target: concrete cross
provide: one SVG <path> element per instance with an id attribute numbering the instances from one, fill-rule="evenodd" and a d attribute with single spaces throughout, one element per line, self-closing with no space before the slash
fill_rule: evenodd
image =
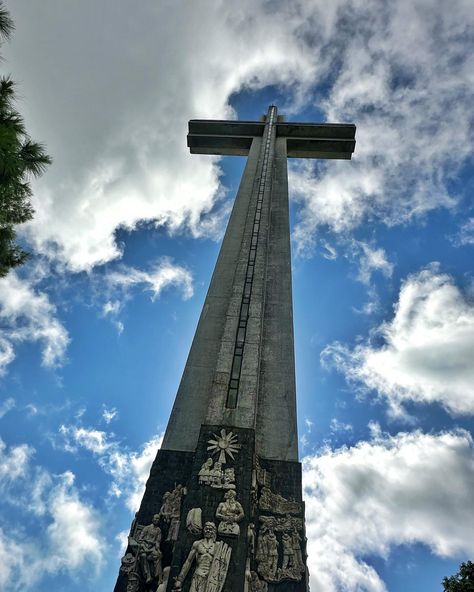
<path id="1" fill-rule="evenodd" d="M 355 136 L 356 126 L 352 124 L 329 124 L 285 122 L 278 117 L 275 124 L 276 138 L 286 138 L 287 158 L 347 159 L 351 159 L 355 146 Z M 272 112 L 276 115 L 276 107 L 271 106 L 265 120 L 260 122 L 215 120 L 190 120 L 187 140 L 191 153 L 219 155 L 234 155 L 247 156 L 254 138 L 263 136 L 266 124 L 269 120 Z"/>
<path id="2" fill-rule="evenodd" d="M 271 105 L 266 116 L 259 122 L 190 120 L 188 145 L 194 154 L 244 155 L 248 157 L 160 451 L 154 461 L 142 503 L 131 528 L 129 544 L 114 591 L 164 589 L 171 591 L 210 589 L 219 580 L 218 590 L 240 592 L 269 586 L 280 592 L 308 592 L 301 472 L 298 456 L 287 167 L 287 157 L 350 159 L 355 145 L 355 125 L 287 123 L 277 116 L 277 108 Z M 161 554 L 147 552 L 141 537 L 156 537 L 161 536 Z M 211 548 L 215 554 L 212 564 L 202 558 Z M 160 574 L 168 573 L 168 585 L 160 583 Z M 293 560 L 289 561 L 288 544 L 290 539 Z M 197 523 L 191 528 L 193 515 Z"/>

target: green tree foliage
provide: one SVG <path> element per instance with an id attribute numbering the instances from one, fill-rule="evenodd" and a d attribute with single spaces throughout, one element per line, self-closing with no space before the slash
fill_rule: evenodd
<path id="1" fill-rule="evenodd" d="M 444 592 L 474 592 L 474 562 L 469 561 L 461 564 L 458 573 L 453 576 L 443 578 L 443 586 Z"/>
<path id="2" fill-rule="evenodd" d="M 32 192 L 30 184 L 31 178 L 41 175 L 51 160 L 41 144 L 32 141 L 27 134 L 22 117 L 15 108 L 15 87 L 13 81 L 8 77 L 0 77 L 0 277 L 6 275 L 10 269 L 23 263 L 28 255 L 21 247 L 16 244 L 15 225 L 23 223 L 32 218 L 33 210 L 30 200 Z M 8 12 L 0 1 L 0 41 L 7 40 L 10 36 L 15 26 Z"/>

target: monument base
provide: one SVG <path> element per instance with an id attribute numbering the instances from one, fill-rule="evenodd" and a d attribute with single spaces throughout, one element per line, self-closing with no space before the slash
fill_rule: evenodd
<path id="1" fill-rule="evenodd" d="M 306 564 L 306 546 L 300 463 L 263 459 L 255 454 L 255 430 L 220 426 L 202 425 L 195 453 L 160 449 L 153 464 L 141 506 L 132 525 L 126 551 L 114 592 L 241 592 L 305 592 L 309 591 Z"/>

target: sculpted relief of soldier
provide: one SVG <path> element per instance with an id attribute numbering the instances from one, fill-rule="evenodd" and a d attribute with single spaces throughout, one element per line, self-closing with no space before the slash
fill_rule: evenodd
<path id="1" fill-rule="evenodd" d="M 183 496 L 186 494 L 186 489 L 182 485 L 178 484 L 172 492 L 167 492 L 163 495 L 162 504 L 160 511 L 161 516 L 165 522 L 169 523 L 168 535 L 166 541 L 177 541 L 180 522 L 181 506 Z"/>
<path id="2" fill-rule="evenodd" d="M 263 526 L 258 540 L 256 557 L 258 574 L 268 582 L 276 583 L 285 580 L 301 581 L 305 569 L 302 556 L 301 545 L 301 538 L 296 529 L 292 531 L 284 531 L 281 536 L 281 542 L 277 537 L 275 531 L 271 528 Z"/>

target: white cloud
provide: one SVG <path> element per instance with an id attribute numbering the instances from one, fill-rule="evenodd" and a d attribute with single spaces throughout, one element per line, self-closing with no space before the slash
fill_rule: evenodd
<path id="1" fill-rule="evenodd" d="M 35 342 L 39 341 L 42 346 L 42 364 L 48 367 L 55 367 L 62 363 L 70 340 L 67 331 L 56 316 L 56 308 L 50 301 L 46 293 L 36 290 L 33 284 L 26 279 L 20 279 L 15 272 L 11 271 L 6 277 L 0 279 L 0 317 L 3 327 L 0 333 L 0 374 L 4 373 L 7 365 L 15 358 L 14 346 L 19 343 L 28 341 Z"/>
<path id="2" fill-rule="evenodd" d="M 74 270 L 87 269 L 120 256 L 122 247 L 115 242 L 114 231 L 118 228 L 135 229 L 140 221 L 153 221 L 173 232 L 187 227 L 195 236 L 205 232 L 215 233 L 214 224 L 208 220 L 201 224 L 201 216 L 209 212 L 222 194 L 215 157 L 189 156 L 186 146 L 187 120 L 200 117 L 219 118 L 233 115 L 226 103 L 230 95 L 244 85 L 259 87 L 276 82 L 311 84 L 318 66 L 317 53 L 295 39 L 296 30 L 305 23 L 304 17 L 288 10 L 289 20 L 262 5 L 246 2 L 238 6 L 207 2 L 187 5 L 185 11 L 177 4 L 162 5 L 150 1 L 141 3 L 134 12 L 133 27 L 123 16 L 129 8 L 123 0 L 115 4 L 107 19 L 108 34 L 96 20 L 96 4 L 87 0 L 79 10 L 62 7 L 50 0 L 42 4 L 43 18 L 36 18 L 36 8 L 22 5 L 10 7 L 17 29 L 7 58 L 9 66 L 23 82 L 22 94 L 36 99 L 24 107 L 31 133 L 45 142 L 54 159 L 54 165 L 36 185 L 35 219 L 29 227 L 29 235 L 36 248 L 64 261 Z M 61 30 L 67 40 L 59 53 L 57 45 L 38 42 L 52 30 Z M 38 61 L 55 65 L 51 69 L 38 68 Z M 201 24 L 197 43 L 195 25 L 198 20 Z M 84 49 L 88 53 L 94 59 L 84 59 Z M 53 101 L 50 92 L 53 87 L 57 89 Z M 261 31 L 261 22 L 265 22 L 266 34 Z M 56 83 L 58 76 L 61 80 L 60 92 Z M 108 39 L 104 50 L 104 34 Z"/>
<path id="3" fill-rule="evenodd" d="M 106 424 L 108 424 L 114 419 L 118 416 L 118 411 L 115 407 L 109 408 L 111 409 L 108 408 L 104 405 L 102 413 L 102 417 Z"/>
<path id="4" fill-rule="evenodd" d="M 474 313 L 474 306 L 455 284 L 451 277 L 438 271 L 436 265 L 408 277 L 401 287 L 393 319 L 382 324 L 375 333 L 379 341 L 383 337 L 383 344 L 362 343 L 351 349 L 340 343 L 329 345 L 322 353 L 322 361 L 327 365 L 332 365 L 345 374 L 347 379 L 365 389 L 373 389 L 388 401 L 392 415 L 404 416 L 403 403 L 410 401 L 421 403 L 440 403 L 452 415 L 470 414 L 474 413 Z"/>
<path id="5" fill-rule="evenodd" d="M 303 467 L 311 589 L 320 592 L 386 592 L 386 586 L 375 570 L 364 561 L 363 557 L 369 555 L 386 557 L 394 546 L 420 543 L 428 546 L 434 554 L 444 557 L 471 556 L 474 552 L 473 528 L 474 520 L 471 510 L 474 481 L 474 444 L 470 435 L 464 431 L 437 434 L 403 433 L 393 436 L 377 433 L 370 442 L 361 442 L 352 448 L 328 449 L 318 456 L 309 456 L 303 459 Z"/>
<path id="6" fill-rule="evenodd" d="M 104 561 L 105 543 L 100 533 L 101 518 L 92 506 L 80 498 L 78 491 L 74 484 L 74 475 L 69 471 L 59 475 L 53 474 L 41 467 L 32 465 L 34 449 L 26 444 L 8 447 L 0 440 L 0 489 L 2 493 L 2 504 L 19 509 L 25 514 L 24 524 L 9 525 L 8 520 L 9 512 L 4 512 L 5 519 L 0 534 L 0 589 L 15 591 L 37 589 L 38 582 L 46 575 L 60 572 L 79 573 L 86 567 L 96 573 Z M 28 520 L 33 520 L 36 527 L 26 534 Z"/>
<path id="7" fill-rule="evenodd" d="M 81 447 L 87 450 L 97 457 L 99 466 L 113 478 L 109 491 L 110 495 L 117 498 L 123 497 L 126 505 L 133 512 L 137 511 L 143 495 L 152 464 L 161 445 L 163 434 L 156 435 L 148 441 L 137 451 L 129 451 L 115 439 L 113 434 L 91 428 L 86 428 L 78 426 L 62 426 L 58 429 L 63 439 L 63 445 L 66 450 L 74 453 Z"/>
<path id="8" fill-rule="evenodd" d="M 352 432 L 353 428 L 352 424 L 342 422 L 336 418 L 332 418 L 330 424 L 330 430 L 332 434 L 335 434 L 343 432 Z"/>
<path id="9" fill-rule="evenodd" d="M 17 26 L 13 43 L 5 49 L 8 66 L 22 82 L 21 92 L 30 99 L 24 107 L 31 134 L 44 140 L 55 163 L 36 185 L 36 217 L 27 231 L 36 248 L 67 263 L 72 270 L 86 269 L 121 256 L 122 248 L 113 237 L 116 228 L 135 229 L 141 221 L 150 221 L 173 232 L 186 229 L 195 235 L 215 231 L 215 215 L 208 215 L 222 194 L 215 157 L 189 155 L 185 140 L 187 119 L 230 117 L 229 97 L 243 88 L 256 89 L 275 84 L 285 86 L 288 96 L 287 115 L 314 99 L 311 88 L 328 89 L 326 99 L 317 99 L 330 121 L 354 120 L 358 126 L 358 145 L 354 163 L 328 163 L 317 181 L 305 164 L 292 177 L 292 187 L 304 206 L 296 236 L 301 247 L 311 242 L 319 225 L 327 225 L 336 232 L 352 229 L 372 214 L 389 223 L 401 223 L 436 207 L 454 205 L 445 180 L 472 150 L 471 108 L 474 65 L 466 48 L 467 36 L 474 19 L 469 3 L 457 0 L 449 7 L 440 0 L 390 2 L 335 0 L 330 6 L 317 0 L 278 4 L 277 10 L 267 2 L 190 3 L 183 12 L 181 5 L 142 1 L 134 12 L 133 26 L 123 16 L 128 8 L 124 0 L 117 1 L 108 15 L 106 31 L 96 17 L 96 4 L 89 0 L 72 9 L 47 0 L 38 7 L 22 2 L 10 7 Z M 52 31 L 61 31 L 68 43 L 41 43 Z M 452 151 L 452 129 L 457 131 L 457 151 Z M 197 41 L 195 24 L 198 20 L 201 24 Z M 46 63 L 55 65 L 46 70 L 37 65 Z"/>
<path id="10" fill-rule="evenodd" d="M 130 453 L 125 457 L 130 468 L 125 472 L 123 471 L 124 463 L 120 462 L 121 472 L 119 476 L 122 482 L 126 479 L 131 481 L 131 487 L 127 493 L 126 502 L 129 509 L 133 512 L 137 511 L 141 502 L 152 464 L 161 445 L 164 434 L 160 434 L 145 443 L 139 451 Z"/>
<path id="11" fill-rule="evenodd" d="M 51 492 L 49 498 L 49 510 L 52 521 L 47 528 L 47 537 L 50 548 L 56 551 L 46 559 L 48 570 L 55 572 L 62 569 L 75 570 L 88 564 L 98 569 L 103 561 L 104 545 L 100 535 L 98 517 L 92 508 L 80 500 L 78 493 L 74 488 L 74 475 L 69 471 L 60 476 L 59 482 Z"/>
<path id="12" fill-rule="evenodd" d="M 474 23 L 474 16 L 467 2 L 458 0 L 449 6 L 439 0 L 404 0 L 394 3 L 367 0 L 356 4 L 344 1 L 336 2 L 333 10 L 336 14 L 332 28 L 332 47 L 327 47 L 334 82 L 323 105 L 329 121 L 353 121 L 357 126 L 357 144 L 353 162 L 331 162 L 318 166 L 318 175 L 314 175 L 312 163 L 306 162 L 293 166 L 290 185 L 302 207 L 294 237 L 301 253 L 314 247 L 317 230 L 324 226 L 337 234 L 346 234 L 366 220 L 380 220 L 389 225 L 406 223 L 435 208 L 455 206 L 457 198 L 447 187 L 463 161 L 472 154 L 474 120 L 468 106 L 473 100 L 474 63 L 466 49 Z M 452 152 L 452 129 L 459 130 L 460 152 Z"/>
<path id="13" fill-rule="evenodd" d="M 64 437 L 65 446 L 69 451 L 74 452 L 77 448 L 77 446 L 82 447 L 98 455 L 102 454 L 109 450 L 114 445 L 108 441 L 108 434 L 102 431 L 94 429 L 90 429 L 82 427 L 61 425 L 58 432 Z"/>
<path id="14" fill-rule="evenodd" d="M 454 244 L 458 246 L 474 245 L 474 217 L 470 217 L 462 224 L 457 235 L 454 239 Z"/>
<path id="15" fill-rule="evenodd" d="M 113 270 L 108 272 L 104 276 L 100 275 L 95 279 L 96 285 L 96 298 L 100 301 L 104 296 L 104 282 L 105 284 L 105 302 L 101 305 L 103 317 L 109 318 L 115 326 L 119 335 L 124 331 L 124 324 L 119 317 L 125 304 L 132 296 L 132 290 L 136 288 L 151 292 L 152 301 L 158 299 L 164 290 L 173 287 L 180 291 L 184 300 L 191 298 L 194 292 L 193 283 L 193 277 L 190 271 L 184 267 L 176 264 L 168 257 L 163 257 L 147 270 L 143 270 L 120 264 Z M 97 288 L 100 284 L 100 289 Z"/>
<path id="16" fill-rule="evenodd" d="M 4 487 L 8 485 L 12 482 L 24 476 L 26 473 L 29 463 L 34 452 L 34 449 L 27 445 L 23 444 L 12 447 L 8 450 L 5 442 L 0 437 L 0 487 Z"/>
<path id="17" fill-rule="evenodd" d="M 14 408 L 16 404 L 14 398 L 10 397 L 0 403 L 0 418 L 4 417 L 6 414 Z"/>
<path id="18" fill-rule="evenodd" d="M 357 246 L 360 253 L 359 264 L 360 266 L 358 275 L 358 279 L 365 284 L 369 286 L 373 271 L 378 271 L 386 277 L 391 277 L 393 270 L 393 264 L 387 260 L 385 249 L 374 247 L 364 242 L 358 242 Z"/>
<path id="19" fill-rule="evenodd" d="M 151 291 L 153 300 L 159 297 L 162 291 L 168 287 L 173 286 L 180 288 L 184 299 L 192 298 L 193 292 L 193 286 L 192 275 L 188 270 L 181 266 L 173 264 L 171 260 L 167 258 L 163 258 L 149 271 L 145 271 L 130 267 L 122 266 L 116 270 L 108 273 L 106 277 L 107 284 L 113 288 L 121 288 L 125 290 L 137 285 L 141 286 L 145 289 Z M 111 314 L 115 314 L 120 307 L 115 303 L 108 302 L 106 305 L 107 313 Z"/>

